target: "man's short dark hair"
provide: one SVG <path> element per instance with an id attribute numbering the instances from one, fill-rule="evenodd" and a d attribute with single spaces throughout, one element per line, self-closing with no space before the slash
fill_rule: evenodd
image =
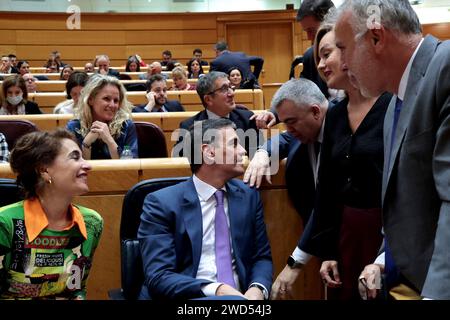
<path id="1" fill-rule="evenodd" d="M 197 48 L 193 50 L 193 54 L 195 55 L 195 53 L 199 53 L 202 54 L 202 50 L 199 48 Z"/>
<path id="2" fill-rule="evenodd" d="M 215 135 L 211 134 L 213 130 L 218 130 L 223 128 L 230 127 L 236 130 L 236 125 L 230 120 L 226 118 L 221 118 L 217 119 L 209 119 L 201 121 L 197 121 L 189 128 L 189 132 L 184 136 L 183 143 L 187 144 L 188 142 L 190 145 L 190 152 L 186 152 L 186 156 L 189 161 L 192 173 L 196 173 L 200 168 L 203 164 L 203 157 L 201 153 L 201 148 L 200 148 L 202 144 L 210 144 L 214 143 Z M 205 134 L 210 130 L 209 134 Z"/>
<path id="3" fill-rule="evenodd" d="M 318 21 L 323 21 L 325 15 L 328 13 L 329 9 L 335 7 L 331 0 L 303 0 L 297 13 L 296 20 L 300 21 L 307 16 L 314 16 Z"/>
<path id="4" fill-rule="evenodd" d="M 161 53 L 164 55 L 166 55 L 172 57 L 172 54 L 170 50 L 165 50 Z"/>
<path id="5" fill-rule="evenodd" d="M 146 82 L 146 88 L 147 92 L 149 92 L 151 91 L 151 87 L 154 82 L 157 82 L 162 81 L 166 82 L 166 79 L 160 74 L 153 74 Z"/>
<path id="6" fill-rule="evenodd" d="M 9 54 L 8 56 L 10 59 L 13 58 L 17 58 L 15 54 Z"/>
<path id="7" fill-rule="evenodd" d="M 215 44 L 215 49 L 220 52 L 227 50 L 228 50 L 228 46 L 226 42 L 224 41 L 220 41 Z"/>

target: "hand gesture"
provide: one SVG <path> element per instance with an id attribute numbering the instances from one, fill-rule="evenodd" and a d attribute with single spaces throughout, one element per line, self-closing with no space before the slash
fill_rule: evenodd
<path id="1" fill-rule="evenodd" d="M 360 276 L 359 279 L 358 287 L 361 298 L 365 300 L 374 299 L 377 297 L 378 290 L 381 289 L 381 275 L 383 271 L 384 267 L 383 265 L 375 264 L 370 264 L 365 267 Z"/>
<path id="2" fill-rule="evenodd" d="M 271 295 L 271 300 L 279 300 L 277 299 L 283 300 L 292 298 L 292 291 L 293 285 L 301 272 L 301 268 L 292 268 L 286 265 L 285 267 L 278 276 L 272 286 Z"/>
<path id="3" fill-rule="evenodd" d="M 148 100 L 147 106 L 146 106 L 149 111 L 151 111 L 155 105 L 155 93 L 151 91 L 150 91 L 146 94 L 147 102 Z"/>
<path id="4" fill-rule="evenodd" d="M 243 181 L 253 187 L 256 182 L 256 187 L 259 188 L 261 184 L 263 175 L 270 184 L 271 183 L 270 172 L 270 160 L 267 152 L 262 150 L 256 152 L 253 158 L 247 168 L 244 175 Z"/>
<path id="5" fill-rule="evenodd" d="M 254 114 L 250 119 L 251 120 L 255 119 L 256 125 L 258 129 L 266 129 L 271 127 L 276 124 L 276 118 L 274 114 L 270 111 L 265 111 L 263 112 L 258 114 Z"/>
<path id="6" fill-rule="evenodd" d="M 339 287 L 343 284 L 340 280 L 337 261 L 331 260 L 327 261 L 324 261 L 321 266 L 320 271 L 319 271 L 323 281 L 328 287 L 335 288 Z"/>
<path id="7" fill-rule="evenodd" d="M 100 139 L 106 144 L 108 144 L 114 141 L 114 140 L 111 135 L 108 125 L 106 123 L 99 121 L 94 121 L 91 127 L 91 128 L 90 132 L 93 133 L 97 134 L 99 139 Z"/>

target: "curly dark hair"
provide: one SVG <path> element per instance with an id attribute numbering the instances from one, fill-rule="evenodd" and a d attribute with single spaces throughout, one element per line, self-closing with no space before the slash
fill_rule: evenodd
<path id="1" fill-rule="evenodd" d="M 37 192 L 45 185 L 45 181 L 41 178 L 40 171 L 42 167 L 51 165 L 60 152 L 62 145 L 61 141 L 64 139 L 70 139 L 78 144 L 74 135 L 62 127 L 50 132 L 38 131 L 29 133 L 18 139 L 10 156 L 10 165 L 12 170 L 17 176 L 16 180 L 18 185 L 22 187 L 25 194 L 25 198 L 29 199 L 37 196 Z"/>

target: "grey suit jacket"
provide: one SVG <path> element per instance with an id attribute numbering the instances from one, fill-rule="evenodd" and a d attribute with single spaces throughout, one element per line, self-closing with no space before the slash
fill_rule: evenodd
<path id="1" fill-rule="evenodd" d="M 426 36 L 413 62 L 395 135 L 390 160 L 391 135 L 396 96 L 394 96 L 387 112 L 384 124 L 384 135 L 385 155 L 382 192 L 385 233 L 396 264 L 402 274 L 426 297 L 436 299 L 450 299 L 450 41 L 441 42 L 432 36 Z"/>

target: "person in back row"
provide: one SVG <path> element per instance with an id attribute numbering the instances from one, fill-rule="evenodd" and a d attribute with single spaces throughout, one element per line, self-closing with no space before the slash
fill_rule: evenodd
<path id="1" fill-rule="evenodd" d="M 165 78 L 159 74 L 155 74 L 146 82 L 147 94 L 146 96 L 148 100 L 148 104 L 143 104 L 133 108 L 132 112 L 180 112 L 185 111 L 182 105 L 178 101 L 174 100 L 171 101 L 167 100 L 167 86 Z"/>
<path id="2" fill-rule="evenodd" d="M 258 191 L 247 186 L 241 181 L 235 178 L 244 173 L 243 160 L 245 152 L 235 131 L 236 126 L 229 119 L 217 119 L 197 122 L 186 138 L 189 142 L 191 151 L 188 155 L 193 175 L 189 180 L 147 195 L 144 202 L 138 234 L 145 278 L 140 295 L 140 299 L 189 299 L 206 298 L 263 300 L 268 299 L 272 278 L 273 267 L 269 243 L 264 222 L 262 202 Z"/>
<path id="3" fill-rule="evenodd" d="M 2 103 L 0 107 L 0 115 L 28 114 L 43 114 L 36 103 L 28 100 L 28 93 L 26 84 L 24 79 L 18 74 L 16 74 L 5 79 L 2 84 L 2 93 L 4 101 Z"/>
<path id="4" fill-rule="evenodd" d="M 82 88 L 84 87 L 89 77 L 86 72 L 76 71 L 70 75 L 66 84 L 66 92 L 68 100 L 62 102 L 57 105 L 54 109 L 53 113 L 58 114 L 74 114 L 74 108 L 76 105 L 80 96 Z"/>

